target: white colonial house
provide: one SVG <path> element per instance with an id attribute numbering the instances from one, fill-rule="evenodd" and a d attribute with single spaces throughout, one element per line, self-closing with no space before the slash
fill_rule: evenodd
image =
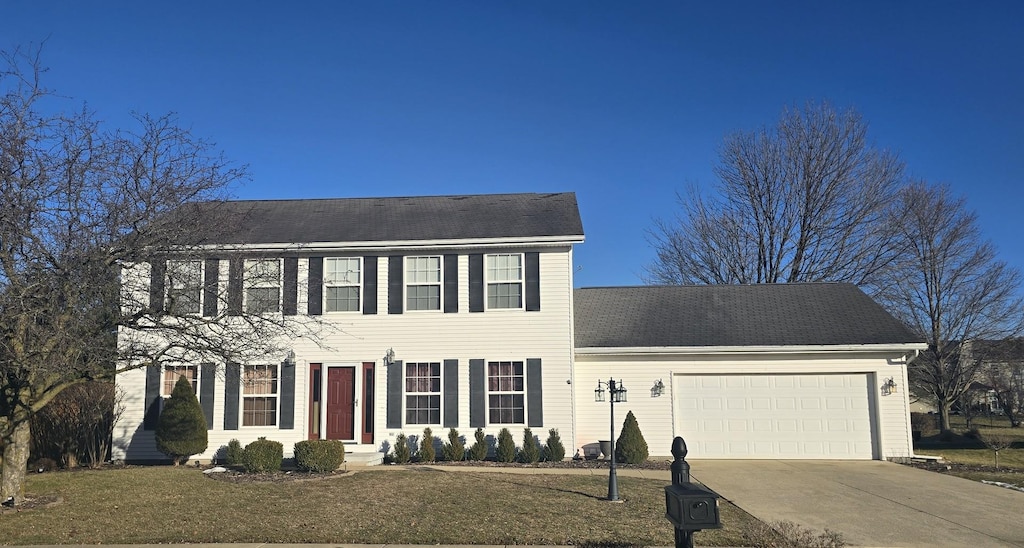
<path id="1" fill-rule="evenodd" d="M 879 459 L 912 456 L 905 362 L 925 345 L 855 286 L 829 283 L 791 285 L 573 288 L 573 247 L 585 239 L 574 193 L 423 197 L 229 202 L 218 206 L 247 219 L 240 227 L 210 237 L 202 260 L 134 265 L 125 274 L 144 278 L 153 308 L 170 299 L 190 301 L 197 316 L 214 317 L 252 312 L 326 325 L 316 340 L 305 337 L 280 342 L 287 352 L 244 363 L 168 363 L 132 370 L 117 376 L 127 406 L 115 428 L 115 458 L 137 461 L 162 460 L 153 437 L 161 403 L 181 374 L 191 379 L 208 422 L 209 450 L 193 458 L 211 459 L 233 438 L 245 444 L 261 436 L 283 443 L 288 457 L 295 442 L 308 439 L 341 439 L 351 455 L 377 455 L 389 449 L 399 433 L 418 437 L 427 426 L 440 438 L 452 427 L 471 440 L 476 427 L 493 436 L 507 426 L 518 442 L 527 426 L 543 441 L 549 428 L 557 429 L 569 451 L 596 452 L 597 442 L 609 438 L 609 404 L 593 401 L 598 381 L 613 378 L 627 387 L 627 402 L 616 405 L 617 423 L 632 409 L 654 456 L 668 456 L 673 436 L 684 436 L 694 458 L 790 458 Z M 192 268 L 190 276 L 168 276 Z"/>

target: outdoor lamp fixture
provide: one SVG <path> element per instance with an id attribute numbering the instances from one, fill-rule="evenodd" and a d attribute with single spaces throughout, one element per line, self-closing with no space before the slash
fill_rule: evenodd
<path id="1" fill-rule="evenodd" d="M 285 362 L 286 366 L 295 366 L 295 359 L 296 355 L 293 349 L 289 349 L 286 353 L 285 358 Z"/>
<path id="2" fill-rule="evenodd" d="M 651 393 L 651 397 L 658 397 L 663 395 L 665 387 L 661 379 L 660 379 L 655 382 L 650 391 Z"/>
<path id="3" fill-rule="evenodd" d="M 891 395 L 896 393 L 897 386 L 892 376 L 881 385 L 881 391 L 883 396 Z"/>
<path id="4" fill-rule="evenodd" d="M 391 365 L 395 360 L 395 354 L 393 348 L 389 348 L 386 352 L 383 360 L 385 365 Z"/>
<path id="5" fill-rule="evenodd" d="M 618 492 L 617 481 L 615 447 L 615 425 L 614 404 L 627 401 L 627 391 L 622 384 L 621 380 L 617 382 L 611 378 L 605 382 L 599 380 L 595 393 L 595 402 L 605 402 L 605 386 L 609 394 L 610 410 L 610 448 L 610 463 L 607 500 L 614 502 L 620 502 Z"/>

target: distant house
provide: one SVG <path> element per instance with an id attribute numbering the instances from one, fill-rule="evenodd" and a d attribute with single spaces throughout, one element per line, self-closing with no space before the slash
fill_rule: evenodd
<path id="1" fill-rule="evenodd" d="M 418 435 L 428 426 L 438 435 L 452 427 L 469 437 L 478 426 L 491 436 L 506 426 L 518 437 L 527 426 L 542 439 L 556 428 L 567 447 L 589 451 L 609 435 L 608 404 L 593 401 L 598 381 L 620 379 L 628 391 L 617 422 L 632 409 L 654 456 L 668 456 L 673 436 L 684 436 L 694 458 L 789 458 L 880 459 L 912 455 L 906 360 L 925 345 L 862 292 L 849 284 L 573 288 L 573 248 L 585 240 L 574 193 L 230 202 L 226 206 L 257 220 L 228 235 L 210 235 L 205 259 L 196 263 L 196 314 L 216 314 L 223 303 L 283 316 L 308 317 L 339 327 L 320 341 L 286 340 L 290 353 L 251 363 L 169 363 L 130 371 L 117 377 L 127 405 L 115 429 L 115 457 L 139 461 L 162 459 L 152 437 L 161 402 L 181 374 L 191 380 L 209 422 L 209 451 L 195 458 L 209 459 L 232 438 L 246 443 L 262 436 L 284 443 L 287 457 L 294 443 L 306 439 L 342 439 L 352 454 L 378 454 L 392 445 L 397 434 Z M 167 277 L 169 263 L 130 268 L 129 275 L 145 279 L 156 304 L 182 290 Z"/>

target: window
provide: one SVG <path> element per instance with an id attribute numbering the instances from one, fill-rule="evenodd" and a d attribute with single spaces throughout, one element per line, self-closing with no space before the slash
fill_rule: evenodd
<path id="1" fill-rule="evenodd" d="M 406 424 L 440 424 L 440 403 L 441 381 L 440 372 L 441 368 L 439 362 L 431 362 L 427 363 L 406 363 L 405 367 L 406 403 Z"/>
<path id="2" fill-rule="evenodd" d="M 255 314 L 280 312 L 281 274 L 280 261 L 276 259 L 260 259 L 245 261 L 246 277 L 246 311 Z"/>
<path id="3" fill-rule="evenodd" d="M 243 397 L 242 426 L 272 426 L 276 424 L 277 408 L 278 378 L 277 365 L 245 365 L 243 377 Z"/>
<path id="4" fill-rule="evenodd" d="M 522 308 L 523 278 L 522 254 L 496 254 L 486 256 L 487 302 L 487 306 L 492 309 L 511 308 Z"/>
<path id="5" fill-rule="evenodd" d="M 406 288 L 407 310 L 441 310 L 441 256 L 429 256 L 427 257 L 406 257 Z"/>
<path id="6" fill-rule="evenodd" d="M 202 261 L 170 260 L 167 265 L 167 311 L 173 314 L 196 314 L 200 313 L 202 286 Z"/>
<path id="7" fill-rule="evenodd" d="M 325 293 L 326 299 L 326 311 L 330 312 L 339 311 L 360 311 L 361 258 L 355 257 L 353 258 L 329 258 L 325 259 L 324 281 L 326 289 Z"/>
<path id="8" fill-rule="evenodd" d="M 522 361 L 502 361 L 500 362 L 488 362 L 488 393 L 489 423 L 494 424 L 525 424 L 524 399 L 524 367 Z"/>
<path id="9" fill-rule="evenodd" d="M 162 397 L 169 397 L 173 391 L 175 385 L 180 377 L 185 377 L 190 383 L 194 392 L 196 392 L 198 383 L 197 368 L 195 365 L 164 365 L 164 372 L 162 390 Z"/>

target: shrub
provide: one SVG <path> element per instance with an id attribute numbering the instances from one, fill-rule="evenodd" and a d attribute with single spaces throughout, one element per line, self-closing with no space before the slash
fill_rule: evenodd
<path id="1" fill-rule="evenodd" d="M 176 383 L 169 399 L 164 404 L 155 433 L 157 449 L 172 459 L 175 466 L 186 462 L 191 455 L 204 452 L 207 448 L 208 443 L 206 419 L 190 382 L 182 375 Z"/>
<path id="2" fill-rule="evenodd" d="M 246 445 L 242 454 L 242 464 L 246 472 L 251 473 L 261 473 L 279 471 L 283 460 L 283 445 L 279 442 L 268 440 L 264 437 L 260 438 Z"/>
<path id="3" fill-rule="evenodd" d="M 335 471 L 344 461 L 345 455 L 343 442 L 336 440 L 304 440 L 295 444 L 294 451 L 296 466 L 299 470 L 318 473 Z"/>
<path id="4" fill-rule="evenodd" d="M 451 461 L 462 461 L 465 456 L 465 447 L 463 442 L 460 437 L 458 431 L 454 428 L 450 428 L 448 435 L 448 442 L 443 445 L 442 452 L 444 460 Z"/>
<path id="5" fill-rule="evenodd" d="M 468 458 L 473 461 L 482 461 L 486 459 L 489 449 L 485 434 L 483 429 L 478 427 L 474 433 L 475 443 L 470 447 Z"/>
<path id="6" fill-rule="evenodd" d="M 411 453 L 407 437 L 403 433 L 399 433 L 396 437 L 393 450 L 394 456 L 394 462 L 400 464 L 407 464 L 411 459 Z"/>
<path id="7" fill-rule="evenodd" d="M 225 454 L 225 464 L 228 466 L 238 466 L 242 465 L 243 457 L 243 449 L 238 439 L 231 439 L 226 447 Z"/>
<path id="8" fill-rule="evenodd" d="M 436 452 L 434 444 L 435 439 L 430 428 L 426 428 L 420 442 L 419 455 L 419 460 L 422 462 L 434 462 L 436 459 Z"/>
<path id="9" fill-rule="evenodd" d="M 71 386 L 60 392 L 55 398 L 32 417 L 30 429 L 31 435 L 31 459 L 48 459 L 61 463 L 69 468 L 74 468 L 85 462 L 91 467 L 100 467 L 109 455 L 114 423 L 118 420 L 124 410 L 122 390 L 115 388 L 112 382 L 90 381 Z"/>
<path id="10" fill-rule="evenodd" d="M 499 433 L 496 451 L 496 459 L 498 462 L 509 463 L 514 461 L 516 457 L 516 447 L 510 431 L 506 428 L 502 428 Z"/>
<path id="11" fill-rule="evenodd" d="M 530 464 L 538 462 L 540 460 L 541 452 L 540 447 L 530 428 L 526 428 L 524 431 L 523 442 L 522 448 L 519 454 L 519 459 L 521 462 Z"/>
<path id="12" fill-rule="evenodd" d="M 549 435 L 544 448 L 544 459 L 548 461 L 557 462 L 564 460 L 565 450 L 557 430 L 553 428 L 549 430 Z"/>
<path id="13" fill-rule="evenodd" d="M 757 522 L 744 531 L 743 535 L 749 546 L 770 548 L 783 546 L 791 548 L 839 548 L 847 546 L 846 541 L 840 533 L 826 529 L 821 533 L 801 526 L 789 521 L 776 521 L 768 523 Z"/>
<path id="14" fill-rule="evenodd" d="M 636 419 L 632 411 L 629 411 L 624 422 L 620 435 L 616 443 L 616 458 L 618 462 L 635 464 L 645 462 L 648 458 L 648 446 L 641 432 Z"/>
<path id="15" fill-rule="evenodd" d="M 975 427 L 970 429 L 964 433 L 964 436 L 969 439 L 981 441 L 982 437 L 981 433 L 979 429 Z"/>

